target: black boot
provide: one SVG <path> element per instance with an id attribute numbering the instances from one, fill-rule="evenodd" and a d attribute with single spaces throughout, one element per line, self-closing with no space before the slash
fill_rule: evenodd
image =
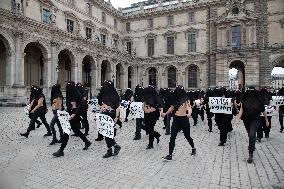
<path id="1" fill-rule="evenodd" d="M 53 145 L 57 143 L 58 143 L 60 142 L 56 139 L 58 138 L 53 138 L 53 139 L 49 145 Z"/>
<path id="2" fill-rule="evenodd" d="M 247 161 L 250 165 L 253 161 L 253 152 L 249 152 L 249 157 Z"/>
<path id="3" fill-rule="evenodd" d="M 87 150 L 92 143 L 89 141 L 88 140 L 85 144 L 85 148 L 84 146 L 83 150 Z"/>
<path id="4" fill-rule="evenodd" d="M 114 151 L 113 156 L 114 156 L 118 155 L 121 149 L 121 146 L 120 146 L 116 144 L 114 147 Z"/>
<path id="5" fill-rule="evenodd" d="M 136 135 L 133 140 L 140 140 L 141 139 L 141 135 Z"/>
<path id="6" fill-rule="evenodd" d="M 102 157 L 104 158 L 108 158 L 112 156 L 113 155 L 112 150 L 112 148 L 110 148 L 106 151 L 108 152 Z"/>
<path id="7" fill-rule="evenodd" d="M 157 139 L 157 144 L 159 144 L 160 140 L 160 136 L 161 136 L 158 132 L 158 135 L 156 139 Z"/>
<path id="8" fill-rule="evenodd" d="M 192 156 L 196 155 L 196 148 L 192 148 L 192 153 L 191 154 Z"/>
<path id="9" fill-rule="evenodd" d="M 57 152 L 53 153 L 53 156 L 58 157 L 64 156 L 64 152 L 63 151 L 59 149 Z"/>
<path id="10" fill-rule="evenodd" d="M 29 133 L 27 132 L 25 133 L 20 133 L 20 135 L 25 137 L 28 138 Z"/>

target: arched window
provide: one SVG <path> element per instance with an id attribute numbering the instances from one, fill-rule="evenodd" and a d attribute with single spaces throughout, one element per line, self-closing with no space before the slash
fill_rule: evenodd
<path id="1" fill-rule="evenodd" d="M 197 66 L 189 66 L 188 71 L 188 88 L 197 88 L 198 86 L 197 72 L 198 70 Z"/>
<path id="2" fill-rule="evenodd" d="M 176 75 L 176 68 L 174 67 L 170 67 L 168 70 L 168 87 L 172 88 L 176 87 L 176 80 L 177 82 Z"/>
<path id="3" fill-rule="evenodd" d="M 149 85 L 157 86 L 155 85 L 157 84 L 156 81 L 157 83 L 156 78 L 156 69 L 154 68 L 150 68 L 149 73 Z"/>

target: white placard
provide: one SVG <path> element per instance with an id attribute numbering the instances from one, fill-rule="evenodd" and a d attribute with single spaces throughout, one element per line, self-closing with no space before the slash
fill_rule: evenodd
<path id="1" fill-rule="evenodd" d="M 270 106 L 265 105 L 267 106 L 265 106 L 265 111 L 267 114 L 267 116 L 271 116 L 270 117 L 274 115 L 274 111 L 275 111 L 274 107 Z M 262 112 L 261 115 L 262 116 L 264 116 Z"/>
<path id="2" fill-rule="evenodd" d="M 129 105 L 129 101 L 123 100 L 122 99 L 121 104 L 120 106 L 125 107 L 123 108 L 127 109 Z"/>
<path id="3" fill-rule="evenodd" d="M 210 112 L 215 113 L 219 113 L 232 114 L 233 107 L 232 106 L 231 98 L 215 97 L 209 97 L 209 102 Z"/>
<path id="4" fill-rule="evenodd" d="M 143 103 L 144 102 L 132 102 L 130 105 L 130 110 L 128 118 L 129 116 L 129 119 L 141 118 L 144 118 Z"/>
<path id="5" fill-rule="evenodd" d="M 63 132 L 69 135 L 70 135 L 71 130 L 71 126 L 69 120 L 70 116 L 68 112 L 64 111 L 61 111 L 57 110 L 57 115 L 62 128 Z"/>
<path id="6" fill-rule="evenodd" d="M 100 108 L 98 103 L 98 99 L 96 98 L 86 101 L 88 102 L 89 108 L 88 109 L 93 112 L 95 113 L 99 113 L 100 112 Z"/>
<path id="7" fill-rule="evenodd" d="M 114 126 L 115 124 L 113 120 L 110 116 L 103 114 L 97 113 L 96 116 L 96 122 L 97 128 L 99 133 L 106 137 L 110 138 L 114 138 Z"/>
<path id="8" fill-rule="evenodd" d="M 120 112 L 120 117 L 121 119 L 125 119 L 126 117 L 126 109 L 127 109 L 129 105 L 129 101 L 123 100 L 121 102 L 120 108 L 119 106 Z"/>
<path id="9" fill-rule="evenodd" d="M 27 104 L 24 108 L 24 111 L 26 115 L 29 115 L 29 113 L 31 106 L 29 103 L 28 106 Z"/>
<path id="10" fill-rule="evenodd" d="M 201 103 L 200 99 L 197 100 L 196 101 L 195 99 L 194 104 L 196 107 L 197 108 L 199 109 L 201 105 Z"/>
<path id="11" fill-rule="evenodd" d="M 272 100 L 274 105 L 277 106 L 279 106 L 284 105 L 284 96 L 272 96 Z"/>

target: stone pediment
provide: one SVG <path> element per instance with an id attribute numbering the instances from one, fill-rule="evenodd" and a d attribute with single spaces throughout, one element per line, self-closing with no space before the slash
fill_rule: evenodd
<path id="1" fill-rule="evenodd" d="M 63 11 L 65 16 L 71 18 L 76 19 L 74 20 L 79 20 L 77 16 L 75 16 L 77 15 L 70 11 Z"/>
<path id="2" fill-rule="evenodd" d="M 112 34 L 112 38 L 118 40 L 119 39 L 119 35 L 117 34 Z"/>
<path id="3" fill-rule="evenodd" d="M 99 29 L 101 33 L 106 35 L 110 32 L 104 27 L 103 27 Z"/>
<path id="4" fill-rule="evenodd" d="M 176 31 L 168 30 L 168 31 L 164 33 L 164 37 L 166 38 L 167 37 L 171 37 L 172 36 L 176 38 L 177 36 L 177 32 Z"/>
<path id="5" fill-rule="evenodd" d="M 124 41 L 132 41 L 133 38 L 129 36 L 125 36 L 124 39 Z"/>
<path id="6" fill-rule="evenodd" d="M 257 14 L 252 11 L 245 8 L 244 0 L 229 0 L 226 5 L 226 12 L 224 13 L 215 20 L 215 23 L 218 24 L 228 23 L 235 22 L 246 22 L 258 19 L 258 18 Z"/>
<path id="7" fill-rule="evenodd" d="M 155 39 L 155 41 L 158 35 L 153 33 L 149 33 L 145 35 L 145 40 L 148 39 Z"/>
<path id="8" fill-rule="evenodd" d="M 96 25 L 92 22 L 94 21 L 89 20 L 85 20 L 84 22 L 83 20 L 84 25 L 94 28 L 95 26 Z"/>

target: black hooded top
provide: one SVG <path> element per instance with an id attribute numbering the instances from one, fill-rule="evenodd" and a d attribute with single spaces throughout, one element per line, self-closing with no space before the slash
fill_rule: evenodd
<path id="1" fill-rule="evenodd" d="M 115 110 L 119 107 L 120 103 L 120 98 L 115 88 L 114 87 L 113 83 L 110 81 L 105 81 L 97 97 L 99 105 L 102 105 L 103 103 L 109 106 L 114 110 Z"/>

